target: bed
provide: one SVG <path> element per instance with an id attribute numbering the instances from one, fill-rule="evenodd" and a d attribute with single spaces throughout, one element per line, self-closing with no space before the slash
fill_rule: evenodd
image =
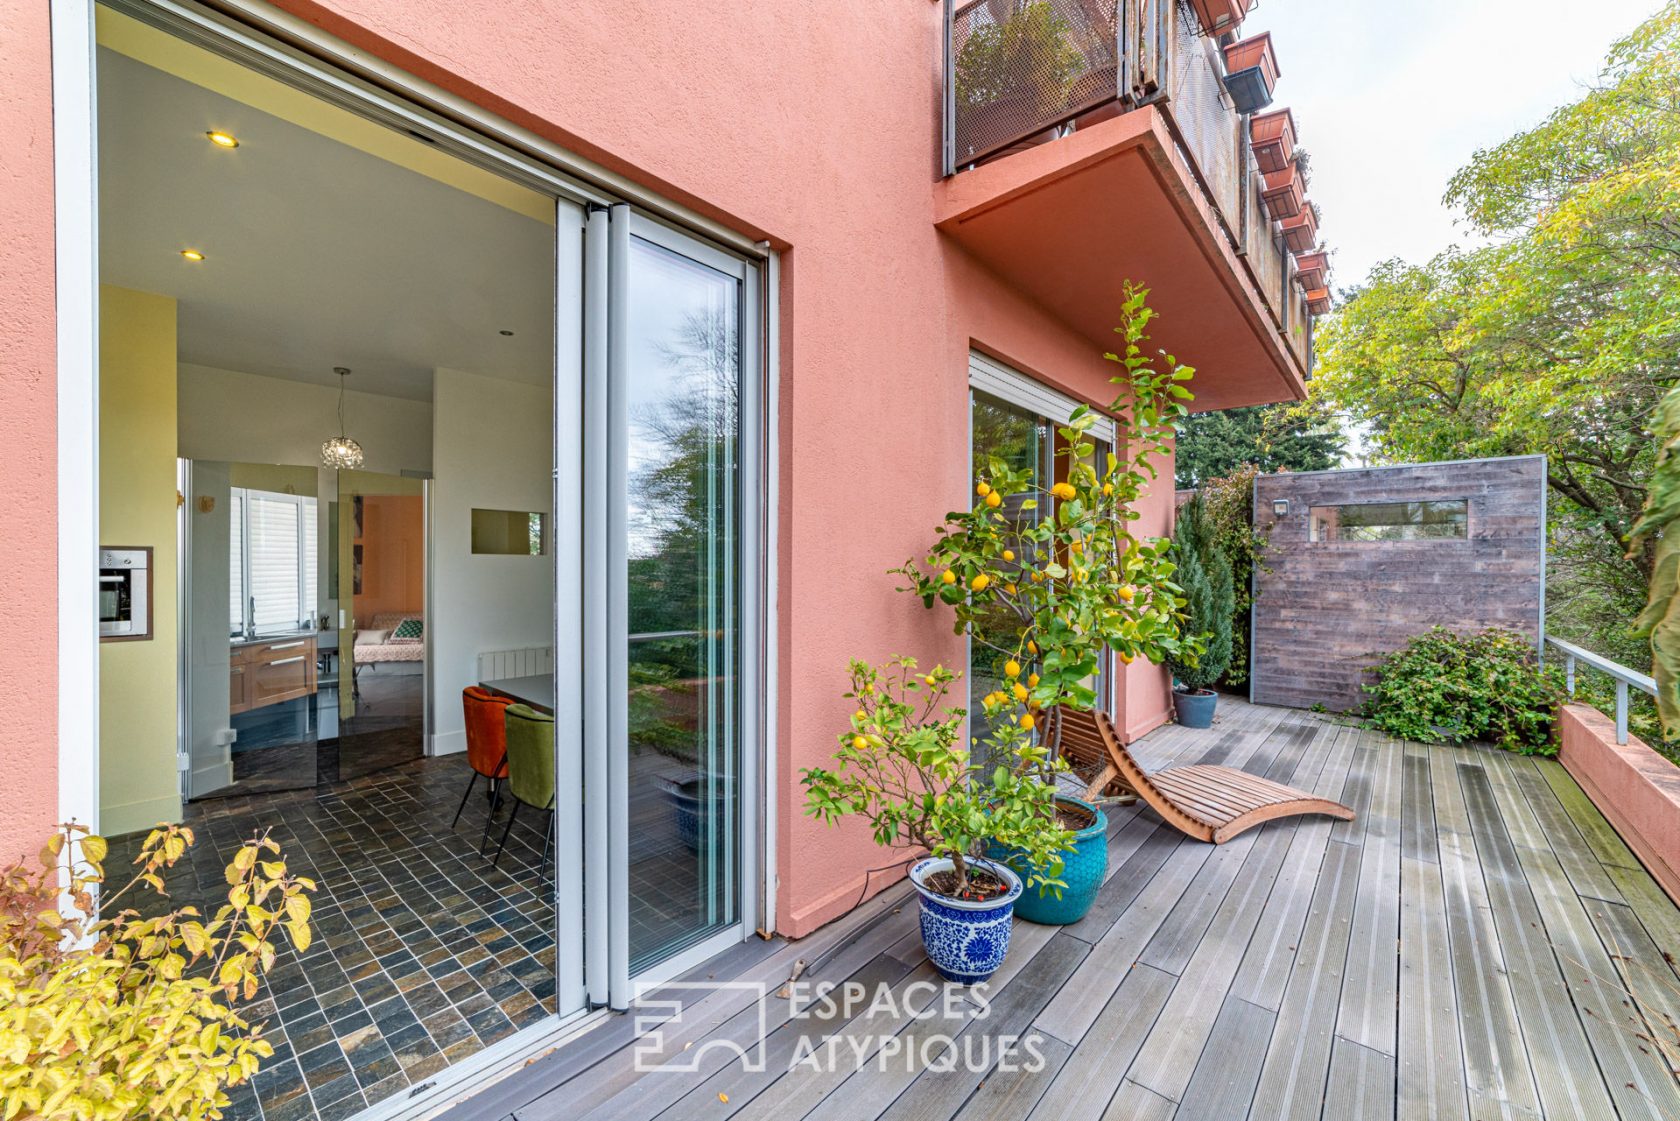
<path id="1" fill-rule="evenodd" d="M 354 664 L 405 663 L 424 662 L 423 617 L 419 612 L 392 612 L 375 614 L 370 627 L 357 629 L 353 649 Z M 399 631 L 419 631 L 414 637 L 399 636 Z M 419 626 L 404 628 L 404 622 L 415 622 Z"/>

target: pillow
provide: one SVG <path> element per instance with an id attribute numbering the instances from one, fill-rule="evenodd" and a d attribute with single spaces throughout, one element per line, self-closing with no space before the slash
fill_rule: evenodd
<path id="1" fill-rule="evenodd" d="M 390 644 L 417 644 L 423 641 L 423 620 L 417 617 L 409 617 L 402 620 L 391 633 L 388 640 Z"/>
<path id="2" fill-rule="evenodd" d="M 388 639 L 390 634 L 389 630 L 358 630 L 355 635 L 355 646 L 384 644 Z"/>

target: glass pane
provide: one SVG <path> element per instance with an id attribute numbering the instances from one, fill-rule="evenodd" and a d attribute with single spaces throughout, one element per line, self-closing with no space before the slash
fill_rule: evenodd
<path id="1" fill-rule="evenodd" d="M 972 405 L 972 460 L 975 476 L 985 472 L 995 459 L 1012 470 L 1031 470 L 1034 486 L 1048 487 L 1052 469 L 1053 432 L 1047 420 L 1019 407 L 976 392 Z M 981 698 L 994 691 L 1008 688 L 1002 668 L 1012 655 L 1018 624 L 1006 607 L 996 605 L 996 624 L 976 626 L 970 646 L 969 695 L 972 735 L 984 739 L 984 728 L 977 723 L 983 710 Z M 1007 500 L 1000 512 L 1017 524 L 1032 524 L 1046 512 L 1041 508 L 1022 510 L 1023 497 Z"/>
<path id="2" fill-rule="evenodd" d="M 230 533 L 229 552 L 230 556 L 229 585 L 230 634 L 239 635 L 244 633 L 246 626 L 247 595 L 244 576 L 244 519 L 243 515 L 244 503 L 243 495 L 236 491 L 231 493 L 229 502 L 230 520 Z"/>
<path id="3" fill-rule="evenodd" d="M 471 550 L 474 554 L 539 556 L 545 552 L 545 515 L 537 512 L 494 510 L 473 508 L 471 512 Z"/>
<path id="4" fill-rule="evenodd" d="M 1376 542 L 1462 539 L 1467 537 L 1468 499 L 1353 504 L 1310 507 L 1310 539 L 1315 542 Z"/>
<path id="5" fill-rule="evenodd" d="M 634 973 L 736 922 L 738 751 L 736 732 L 737 584 L 737 415 L 740 283 L 737 279 L 635 238 L 630 253 L 628 420 L 629 716 L 630 829 L 629 946 Z"/>

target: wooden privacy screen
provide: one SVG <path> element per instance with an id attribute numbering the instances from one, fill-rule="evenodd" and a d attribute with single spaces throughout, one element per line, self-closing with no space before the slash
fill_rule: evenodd
<path id="1" fill-rule="evenodd" d="M 1541 641 L 1543 608 L 1546 460 L 1542 455 L 1377 468 L 1266 475 L 1256 480 L 1255 525 L 1267 542 L 1255 576 L 1251 697 L 1257 703 L 1347 711 L 1361 706 L 1368 666 L 1437 623 L 1464 632 L 1497 625 Z M 1275 504 L 1288 502 L 1287 513 L 1279 514 Z"/>

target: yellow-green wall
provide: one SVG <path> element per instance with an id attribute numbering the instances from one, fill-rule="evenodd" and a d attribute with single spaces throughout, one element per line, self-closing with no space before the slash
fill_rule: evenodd
<path id="1" fill-rule="evenodd" d="M 152 638 L 148 641 L 102 643 L 100 655 L 100 748 L 101 832 L 113 836 L 181 817 L 180 782 L 176 761 L 178 659 L 177 558 L 177 391 L 176 302 L 171 298 L 110 286 L 100 287 L 100 544 L 105 547 L 152 547 Z"/>

